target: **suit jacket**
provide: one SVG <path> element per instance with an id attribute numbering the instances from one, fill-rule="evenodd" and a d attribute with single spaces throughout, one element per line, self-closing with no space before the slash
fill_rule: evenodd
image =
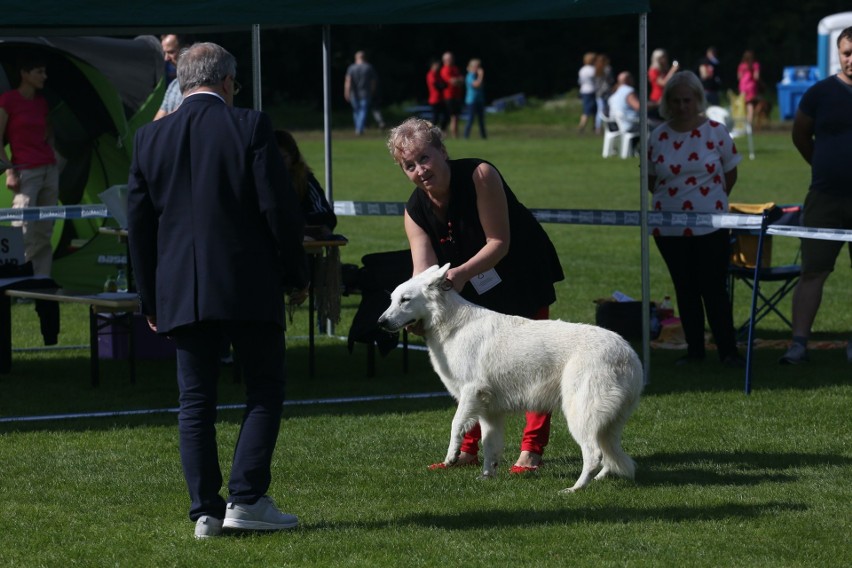
<path id="1" fill-rule="evenodd" d="M 230 107 L 210 93 L 187 96 L 177 111 L 137 130 L 128 184 L 128 223 L 130 254 L 144 315 L 156 316 L 159 333 L 166 333 L 179 326 L 211 320 L 272 321 L 284 326 L 284 286 L 305 287 L 308 281 L 303 241 L 304 220 L 288 171 L 275 144 L 270 117 L 258 111 Z"/>

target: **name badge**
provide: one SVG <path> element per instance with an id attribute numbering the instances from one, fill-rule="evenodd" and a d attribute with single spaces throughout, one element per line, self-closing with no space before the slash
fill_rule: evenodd
<path id="1" fill-rule="evenodd" d="M 483 294 L 498 285 L 502 280 L 497 273 L 495 269 L 491 269 L 476 276 L 471 279 L 470 282 L 479 295 Z"/>

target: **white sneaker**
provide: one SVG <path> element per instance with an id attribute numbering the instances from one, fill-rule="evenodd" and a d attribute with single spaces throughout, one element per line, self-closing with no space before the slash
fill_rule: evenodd
<path id="1" fill-rule="evenodd" d="M 792 343 L 788 350 L 779 360 L 779 364 L 786 365 L 794 365 L 804 363 L 809 361 L 806 347 L 798 343 Z"/>
<path id="2" fill-rule="evenodd" d="M 277 508 L 273 500 L 268 496 L 263 496 L 256 503 L 251 505 L 243 503 L 228 503 L 223 527 L 227 529 L 263 531 L 273 531 L 290 529 L 298 527 L 299 522 L 296 516 L 283 513 Z"/>
<path id="3" fill-rule="evenodd" d="M 196 539 L 203 539 L 220 536 L 223 531 L 223 521 L 214 517 L 204 515 L 197 520 L 194 534 Z"/>

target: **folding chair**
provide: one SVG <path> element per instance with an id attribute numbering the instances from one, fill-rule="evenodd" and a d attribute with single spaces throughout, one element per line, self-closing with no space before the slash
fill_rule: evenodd
<path id="1" fill-rule="evenodd" d="M 792 328 L 791 320 L 779 309 L 780 302 L 795 289 L 801 275 L 801 268 L 798 262 L 798 251 L 792 263 L 781 265 L 772 265 L 772 236 L 763 234 L 761 240 L 761 231 L 765 233 L 765 227 L 760 230 L 732 230 L 732 255 L 729 270 L 729 295 L 733 306 L 735 285 L 737 281 L 744 282 L 756 297 L 753 315 L 736 329 L 738 339 L 745 339 L 749 332 L 750 325 L 754 327 L 766 316 L 774 313 L 786 324 Z M 751 214 L 762 214 L 767 210 L 765 224 L 798 225 L 802 209 L 800 205 L 777 206 L 771 203 L 765 204 L 743 204 L 731 203 L 730 208 L 731 212 Z M 776 283 L 769 289 L 761 288 L 761 285 L 769 282 Z M 760 268 L 756 270 L 757 257 L 760 256 Z M 758 256 L 758 245 L 762 240 L 762 248 Z"/>
<path id="2" fill-rule="evenodd" d="M 733 139 L 746 134 L 749 156 L 751 160 L 755 159 L 752 125 L 748 122 L 744 95 L 735 93 L 731 90 L 728 90 L 728 97 L 730 104 L 730 114 L 734 123 L 730 133 Z"/>

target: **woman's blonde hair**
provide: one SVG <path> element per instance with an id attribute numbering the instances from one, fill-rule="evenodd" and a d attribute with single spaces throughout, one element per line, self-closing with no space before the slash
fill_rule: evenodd
<path id="1" fill-rule="evenodd" d="M 651 58 L 650 68 L 660 69 L 662 68 L 661 61 L 664 57 L 668 61 L 668 54 L 666 50 L 660 48 L 653 50 Z"/>
<path id="2" fill-rule="evenodd" d="M 401 163 L 401 154 L 408 148 L 430 145 L 440 150 L 445 149 L 443 141 L 444 135 L 440 128 L 429 121 L 421 118 L 413 117 L 407 119 L 398 126 L 391 129 L 387 143 L 387 147 L 392 157 L 397 163 Z"/>

